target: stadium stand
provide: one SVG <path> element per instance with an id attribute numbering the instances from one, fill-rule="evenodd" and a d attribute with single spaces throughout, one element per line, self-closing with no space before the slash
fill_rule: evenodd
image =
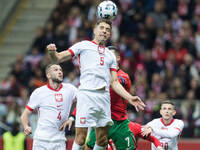
<path id="1" fill-rule="evenodd" d="M 113 45 L 119 47 L 122 59 L 120 63 L 121 69 L 128 73 L 132 81 L 131 93 L 140 96 L 145 102 L 147 106 L 145 112 L 136 113 L 132 107 L 128 106 L 128 114 L 131 121 L 135 121 L 141 124 L 145 124 L 149 121 L 159 116 L 159 105 L 162 100 L 169 99 L 175 102 L 177 109 L 177 113 L 176 117 L 183 120 L 185 124 L 182 137 L 189 138 L 200 138 L 200 0 L 130 0 L 128 1 L 120 0 L 116 1 L 119 11 L 117 16 L 113 21 L 113 33 L 111 38 L 107 45 Z M 19 120 L 19 115 L 26 105 L 30 94 L 34 89 L 47 83 L 44 77 L 44 68 L 50 61 L 45 49 L 48 43 L 56 43 L 58 50 L 64 50 L 74 43 L 81 40 L 92 40 L 92 27 L 97 19 L 96 10 L 97 5 L 102 1 L 98 0 L 56 0 L 41 0 L 29 0 L 20 14 L 15 25 L 0 47 L 0 72 L 6 72 L 0 86 L 0 107 L 1 113 L 0 120 L 9 127 L 12 127 L 12 122 Z M 65 82 L 69 82 L 77 86 L 79 85 L 79 75 L 78 62 L 74 60 L 70 62 L 60 64 L 64 67 Z M 38 115 L 34 113 L 32 120 L 33 129 L 35 126 L 34 122 Z M 74 127 L 71 132 L 67 132 L 68 136 L 74 136 Z M 1 134 L 5 131 L 0 128 Z"/>

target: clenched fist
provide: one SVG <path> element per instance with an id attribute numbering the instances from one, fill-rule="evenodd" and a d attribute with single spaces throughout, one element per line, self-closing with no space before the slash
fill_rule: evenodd
<path id="1" fill-rule="evenodd" d="M 32 134 L 32 128 L 30 126 L 26 126 L 24 130 L 24 133 L 27 137 L 27 135 Z"/>
<path id="2" fill-rule="evenodd" d="M 53 53 L 57 50 L 56 45 L 51 43 L 51 45 L 50 43 L 47 47 L 48 52 L 49 50 L 49 53 Z"/>

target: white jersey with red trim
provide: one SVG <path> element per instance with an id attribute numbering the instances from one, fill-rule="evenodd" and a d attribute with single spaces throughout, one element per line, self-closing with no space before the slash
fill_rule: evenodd
<path id="1" fill-rule="evenodd" d="M 103 87 L 106 87 L 106 91 L 109 91 L 110 81 L 110 71 L 116 71 L 116 58 L 115 56 L 108 48 L 97 45 L 95 42 L 91 41 L 83 41 L 75 44 L 71 47 L 69 49 L 72 55 L 72 57 L 77 57 L 79 61 L 79 65 L 81 74 L 80 79 L 80 84 L 79 89 L 92 90 L 99 89 Z"/>
<path id="2" fill-rule="evenodd" d="M 178 150 L 178 139 L 183 129 L 184 125 L 183 121 L 178 119 L 172 119 L 172 121 L 167 125 L 165 125 L 162 119 L 163 118 L 157 118 L 159 119 L 155 119 L 147 124 L 148 125 L 150 125 L 153 129 L 153 136 L 155 136 L 161 142 L 161 146 L 162 146 L 164 150 Z M 152 145 L 151 143 L 151 149 L 153 150 L 157 150 L 153 143 Z"/>
<path id="3" fill-rule="evenodd" d="M 39 88 L 38 88 L 31 94 L 30 99 L 26 107 L 28 109 L 31 111 L 35 110 L 33 109 L 38 109 L 38 116 L 39 116 L 38 120 L 37 127 L 34 134 L 34 139 L 49 141 L 53 141 L 66 140 L 65 134 L 66 133 L 62 131 L 58 131 L 62 123 L 68 119 L 71 107 L 75 98 L 77 94 L 77 88 L 70 84 L 63 83 L 59 89 L 55 90 L 48 84 Z"/>

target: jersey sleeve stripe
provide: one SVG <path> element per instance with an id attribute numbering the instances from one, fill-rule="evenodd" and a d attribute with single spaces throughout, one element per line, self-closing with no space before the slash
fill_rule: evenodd
<path id="1" fill-rule="evenodd" d="M 74 53 L 70 48 L 69 51 L 71 53 L 72 57 L 74 57 Z"/>
<path id="2" fill-rule="evenodd" d="M 33 111 L 33 109 L 27 105 L 26 108 L 31 111 Z"/>
<path id="3" fill-rule="evenodd" d="M 175 127 L 175 129 L 178 129 L 181 133 L 181 130 L 179 128 Z"/>
<path id="4" fill-rule="evenodd" d="M 118 71 L 114 68 L 110 68 L 110 71 L 114 71 L 116 72 Z"/>
<path id="5" fill-rule="evenodd" d="M 123 77 L 119 76 L 117 77 L 120 78 L 122 82 L 123 87 L 125 84 L 125 79 Z"/>

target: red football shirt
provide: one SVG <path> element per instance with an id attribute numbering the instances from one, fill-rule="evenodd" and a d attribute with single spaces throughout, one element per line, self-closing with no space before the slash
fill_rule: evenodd
<path id="1" fill-rule="evenodd" d="M 111 104 L 111 113 L 112 119 L 119 121 L 126 120 L 128 118 L 126 112 L 127 104 L 127 100 L 124 99 L 112 90 L 112 88 L 110 88 Z M 124 72 L 120 69 L 118 69 L 117 72 L 118 79 L 119 81 L 128 93 L 129 91 L 130 93 L 131 83 L 130 78 L 129 78 L 128 74 Z"/>

